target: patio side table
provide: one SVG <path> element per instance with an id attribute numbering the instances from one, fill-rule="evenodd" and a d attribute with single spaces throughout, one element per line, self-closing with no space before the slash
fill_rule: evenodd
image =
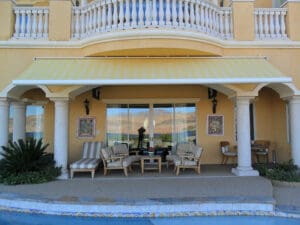
<path id="1" fill-rule="evenodd" d="M 155 155 L 151 156 L 141 156 L 140 162 L 141 168 L 141 173 L 144 174 L 144 170 L 158 170 L 160 174 L 161 172 L 161 156 Z M 153 161 L 153 163 L 158 164 L 156 165 L 158 166 L 154 165 L 150 167 L 145 167 L 145 162 L 146 160 Z"/>

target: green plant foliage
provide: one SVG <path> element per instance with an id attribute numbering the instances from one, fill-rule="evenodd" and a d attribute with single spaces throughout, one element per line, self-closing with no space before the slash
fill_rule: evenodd
<path id="1" fill-rule="evenodd" d="M 10 141 L 8 147 L 2 146 L 3 152 L 0 154 L 4 157 L 0 162 L 0 182 L 7 184 L 16 184 L 35 183 L 39 183 L 48 181 L 53 179 L 60 174 L 60 168 L 55 168 L 55 162 L 53 158 L 53 154 L 48 153 L 44 151 L 50 145 L 48 144 L 43 145 L 42 139 L 37 140 L 35 139 L 26 140 L 26 141 L 20 139 L 18 142 L 14 142 Z"/>
<path id="2" fill-rule="evenodd" d="M 276 164 L 266 165 L 268 164 L 259 164 L 254 167 L 259 171 L 259 174 L 273 180 L 285 181 L 290 182 L 300 182 L 300 175 L 297 166 L 293 164 L 293 163 L 290 159 L 290 161 L 286 163 Z"/>

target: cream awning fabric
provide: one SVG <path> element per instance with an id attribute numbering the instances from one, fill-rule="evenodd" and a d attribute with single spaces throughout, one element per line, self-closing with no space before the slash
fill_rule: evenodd
<path id="1" fill-rule="evenodd" d="M 272 83 L 291 82 L 291 78 L 284 75 L 264 58 L 171 58 L 110 58 L 41 58 L 35 59 L 31 65 L 16 79 L 12 83 L 18 85 L 90 85 L 139 84 L 185 84 L 250 83 L 258 83 L 265 82 Z"/>

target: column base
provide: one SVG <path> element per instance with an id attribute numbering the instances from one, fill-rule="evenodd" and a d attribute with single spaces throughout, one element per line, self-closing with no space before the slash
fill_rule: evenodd
<path id="1" fill-rule="evenodd" d="M 232 171 L 231 172 L 237 176 L 259 176 L 259 172 L 256 170 L 255 170 L 251 167 L 235 167 L 237 168 L 232 168 Z"/>
<path id="2" fill-rule="evenodd" d="M 66 171 L 62 171 L 61 175 L 56 178 L 59 180 L 65 180 L 69 179 L 69 175 L 68 170 L 64 170 Z"/>

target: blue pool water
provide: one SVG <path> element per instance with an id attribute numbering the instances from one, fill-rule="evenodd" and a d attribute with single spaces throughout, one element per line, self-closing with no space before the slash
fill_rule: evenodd
<path id="1" fill-rule="evenodd" d="M 221 216 L 185 217 L 163 218 L 104 218 L 82 217 L 59 216 L 36 214 L 32 214 L 20 213 L 12 212 L 0 211 L 0 225 L 61 225 L 59 224 L 68 225 L 90 225 L 94 224 L 109 225 L 169 225 L 191 225 L 231 225 L 235 224 L 240 225 L 300 225 L 300 219 L 285 218 L 279 217 L 251 216 Z"/>

